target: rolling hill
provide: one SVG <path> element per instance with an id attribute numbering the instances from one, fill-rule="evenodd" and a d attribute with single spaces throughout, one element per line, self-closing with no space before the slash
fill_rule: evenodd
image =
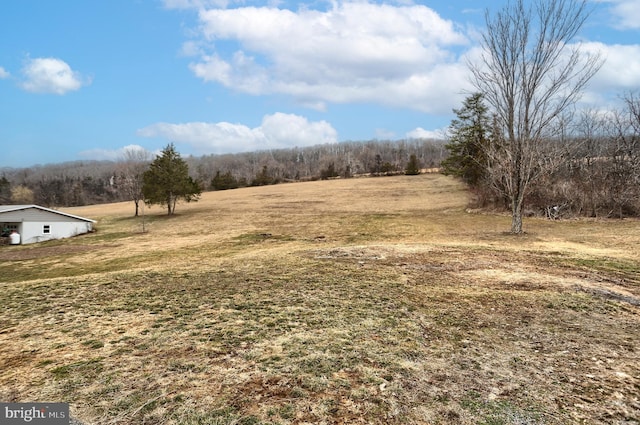
<path id="1" fill-rule="evenodd" d="M 69 401 L 72 415 L 86 424 L 519 424 L 637 423 L 640 419 L 640 222 L 636 220 L 525 220 L 526 235 L 510 236 L 508 216 L 466 210 L 470 194 L 456 180 L 437 174 L 308 182 L 204 193 L 199 202 L 178 205 L 175 216 L 168 217 L 159 207 L 147 208 L 144 217 L 134 218 L 132 202 L 64 209 L 97 220 L 96 233 L 32 246 L 0 247 L 0 401 Z"/>

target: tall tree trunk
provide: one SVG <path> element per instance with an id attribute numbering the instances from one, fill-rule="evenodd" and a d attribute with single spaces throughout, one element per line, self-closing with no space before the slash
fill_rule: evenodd
<path id="1" fill-rule="evenodd" d="M 527 190 L 543 175 L 554 170 L 562 160 L 546 145 L 548 141 L 557 138 L 556 127 L 560 128 L 563 114 L 575 104 L 586 84 L 602 65 L 599 54 L 583 53 L 573 42 L 589 15 L 588 0 L 515 0 L 509 2 L 493 16 L 485 13 L 486 29 L 482 42 L 483 52 L 479 61 L 470 64 L 476 90 L 482 93 L 496 116 L 495 122 L 493 158 L 494 175 L 500 188 L 503 179 L 510 179 L 503 191 L 511 202 L 512 214 L 512 234 L 522 234 L 523 201 Z"/>
<path id="2" fill-rule="evenodd" d="M 512 201 L 512 215 L 511 234 L 523 234 L 523 203 L 522 199 L 516 199 L 521 197 L 519 196 Z"/>

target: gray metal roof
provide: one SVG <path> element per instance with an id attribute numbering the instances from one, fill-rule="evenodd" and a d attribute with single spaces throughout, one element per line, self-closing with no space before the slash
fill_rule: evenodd
<path id="1" fill-rule="evenodd" d="M 97 221 L 90 219 L 70 214 L 60 211 L 43 207 L 37 205 L 31 204 L 29 205 L 0 205 L 0 215 L 7 212 L 11 212 L 29 209 L 33 208 L 52 213 L 84 221 L 91 222 L 95 223 Z"/>

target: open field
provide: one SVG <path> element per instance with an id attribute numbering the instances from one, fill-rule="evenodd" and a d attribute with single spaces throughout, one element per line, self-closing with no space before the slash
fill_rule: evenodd
<path id="1" fill-rule="evenodd" d="M 323 181 L 205 193 L 198 203 L 177 205 L 177 216 L 169 217 L 158 207 L 146 210 L 145 233 L 131 203 L 74 208 L 66 211 L 98 220 L 96 233 L 62 241 L 0 249 L 0 401 L 70 401 L 72 414 L 86 424 L 630 424 L 640 423 L 640 220 L 525 220 L 526 236 L 508 236 L 509 216 L 465 212 L 467 193 L 451 178 L 433 175 Z"/>

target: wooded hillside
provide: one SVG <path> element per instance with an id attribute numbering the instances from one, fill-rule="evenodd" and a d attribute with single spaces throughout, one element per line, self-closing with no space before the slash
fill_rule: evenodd
<path id="1" fill-rule="evenodd" d="M 420 168 L 437 168 L 446 153 L 443 140 L 414 140 L 350 142 L 319 145 L 310 147 L 196 157 L 185 157 L 191 177 L 199 183 L 204 191 L 254 185 L 253 186 L 295 181 L 302 181 L 368 174 L 392 174 L 403 173 L 412 155 L 416 155 Z M 124 185 L 127 158 L 123 158 L 119 161 L 79 161 L 56 164 L 37 165 L 26 168 L 0 168 L 0 203 L 37 204 L 49 207 L 79 206 L 119 201 L 132 200 Z"/>

